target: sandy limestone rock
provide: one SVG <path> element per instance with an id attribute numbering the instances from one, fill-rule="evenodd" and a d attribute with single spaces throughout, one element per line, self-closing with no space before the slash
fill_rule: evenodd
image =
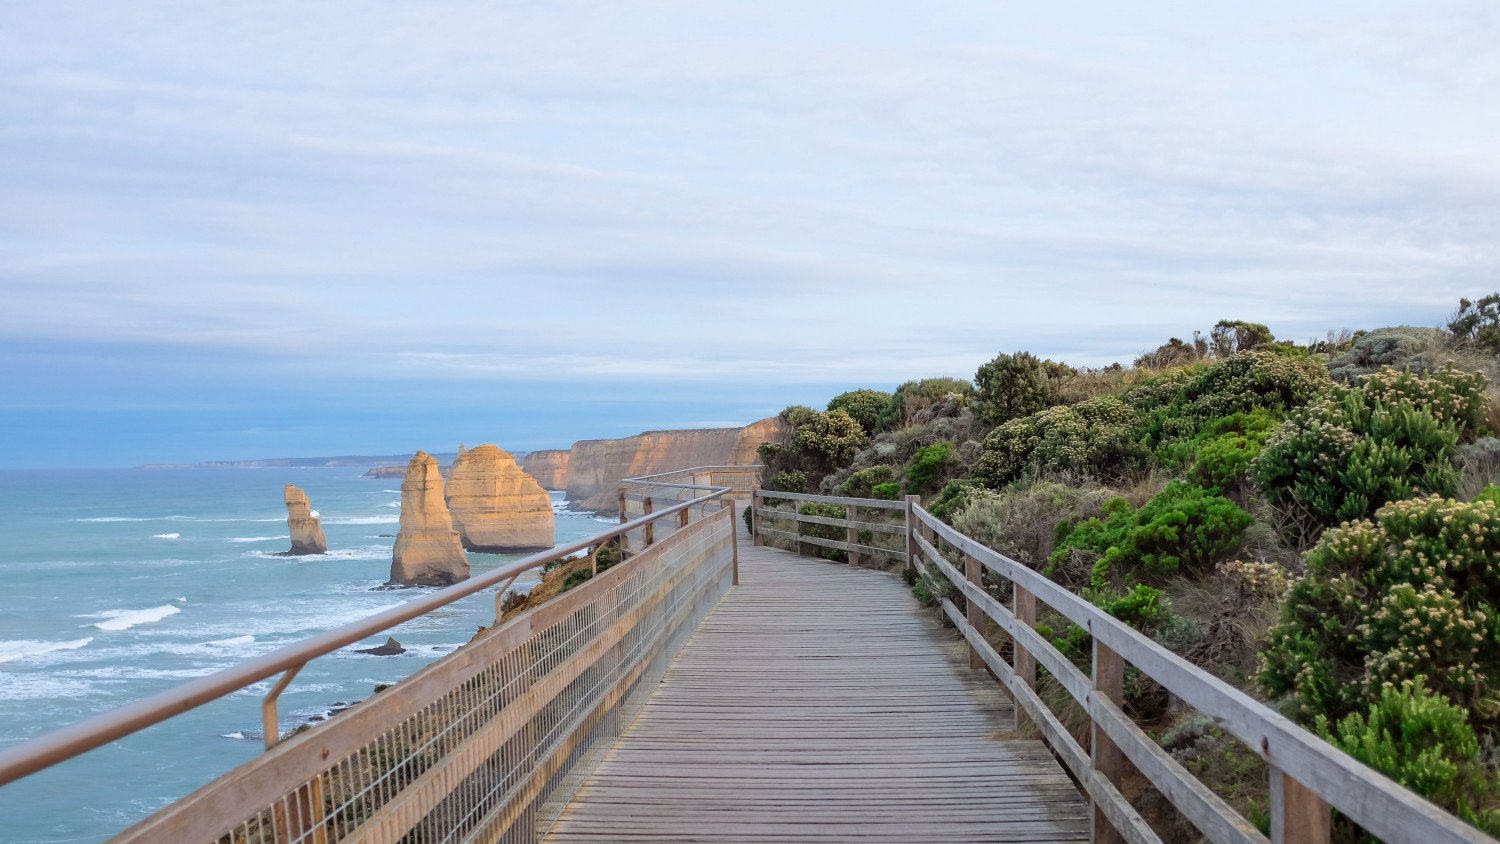
<path id="1" fill-rule="evenodd" d="M 288 525 L 292 547 L 286 554 L 292 556 L 322 554 L 327 552 L 327 542 L 318 517 L 312 514 L 310 501 L 305 491 L 294 485 L 286 484 L 284 491 L 284 499 L 288 514 Z"/>
<path id="2" fill-rule="evenodd" d="M 568 469 L 570 452 L 566 450 L 541 450 L 528 453 L 521 461 L 523 470 L 530 475 L 546 490 L 566 490 L 568 483 Z"/>
<path id="3" fill-rule="evenodd" d="M 490 443 L 462 451 L 447 480 L 447 499 L 455 527 L 459 532 L 464 547 L 470 550 L 489 553 L 506 553 L 551 549 L 554 544 L 554 518 L 549 494 L 535 479 L 520 468 L 511 454 Z"/>
<path id="4" fill-rule="evenodd" d="M 410 461 L 402 483 L 400 526 L 393 552 L 390 584 L 401 586 L 445 586 L 470 577 L 470 567 L 444 498 L 444 482 L 436 459 L 420 450 Z"/>

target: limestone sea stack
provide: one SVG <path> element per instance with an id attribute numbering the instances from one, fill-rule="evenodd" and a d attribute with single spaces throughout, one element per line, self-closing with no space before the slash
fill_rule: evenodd
<path id="1" fill-rule="evenodd" d="M 312 514 L 310 501 L 305 491 L 294 485 L 286 484 L 284 491 L 284 499 L 288 514 L 288 525 L 292 547 L 286 554 L 290 556 L 324 554 L 327 550 L 327 542 L 318 517 Z"/>
<path id="2" fill-rule="evenodd" d="M 390 586 L 446 586 L 470 577 L 470 567 L 444 499 L 444 482 L 435 458 L 419 450 L 410 462 L 402 483 L 400 526 L 393 551 Z"/>
<path id="3" fill-rule="evenodd" d="M 568 465 L 570 452 L 566 450 L 541 450 L 528 453 L 521 462 L 523 470 L 530 475 L 546 490 L 566 490 L 568 483 Z"/>
<path id="4" fill-rule="evenodd" d="M 447 502 L 464 548 L 483 553 L 508 553 L 549 549 L 554 546 L 554 518 L 549 494 L 535 479 L 520 468 L 512 455 L 492 444 L 483 444 L 470 449 L 461 449 L 447 482 Z"/>

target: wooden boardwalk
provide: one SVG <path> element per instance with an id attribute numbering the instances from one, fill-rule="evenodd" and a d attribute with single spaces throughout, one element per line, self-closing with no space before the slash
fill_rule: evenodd
<path id="1" fill-rule="evenodd" d="M 1010 704 L 988 675 L 968 669 L 966 645 L 919 608 L 899 577 L 750 546 L 741 533 L 741 582 L 711 611 L 634 720 L 594 769 L 552 828 L 546 841 L 887 841 L 1087 842 L 1089 807 L 1040 741 L 1009 738 L 1014 719 Z"/>

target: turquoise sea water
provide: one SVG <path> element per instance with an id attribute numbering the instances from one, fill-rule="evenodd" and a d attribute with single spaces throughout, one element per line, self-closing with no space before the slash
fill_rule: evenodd
<path id="1" fill-rule="evenodd" d="M 5 747 L 431 592 L 427 590 L 376 591 L 387 578 L 399 512 L 399 480 L 362 478 L 358 469 L 180 470 L 0 472 L 0 585 L 0 747 Z M 270 687 L 269 680 L 0 790 L 0 842 L 89 842 L 101 840 L 261 751 L 259 700 Z M 391 631 L 410 650 L 390 658 L 340 651 L 308 664 L 281 698 L 282 730 L 325 716 L 330 707 L 367 697 L 376 683 L 395 682 L 457 647 L 493 620 L 493 594 L 487 591 Z M 331 547 L 328 555 L 288 558 L 272 556 L 289 547 L 281 492 L 287 482 L 306 488 Z M 558 544 L 594 535 L 606 526 L 592 516 L 561 511 L 555 523 Z M 522 556 L 469 554 L 475 574 Z M 353 647 L 369 647 L 385 641 L 383 634 Z"/>

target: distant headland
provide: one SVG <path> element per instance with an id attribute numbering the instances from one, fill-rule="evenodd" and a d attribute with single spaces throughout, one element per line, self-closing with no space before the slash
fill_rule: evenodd
<path id="1" fill-rule="evenodd" d="M 135 467 L 141 469 L 172 469 L 193 468 L 216 469 L 225 468 L 248 469 L 277 468 L 365 468 L 395 464 L 403 465 L 412 458 L 410 454 L 376 456 L 356 455 L 313 457 L 288 457 L 242 460 L 222 460 L 180 464 L 145 464 Z M 432 454 L 441 464 L 450 465 L 457 456 L 457 452 Z"/>

